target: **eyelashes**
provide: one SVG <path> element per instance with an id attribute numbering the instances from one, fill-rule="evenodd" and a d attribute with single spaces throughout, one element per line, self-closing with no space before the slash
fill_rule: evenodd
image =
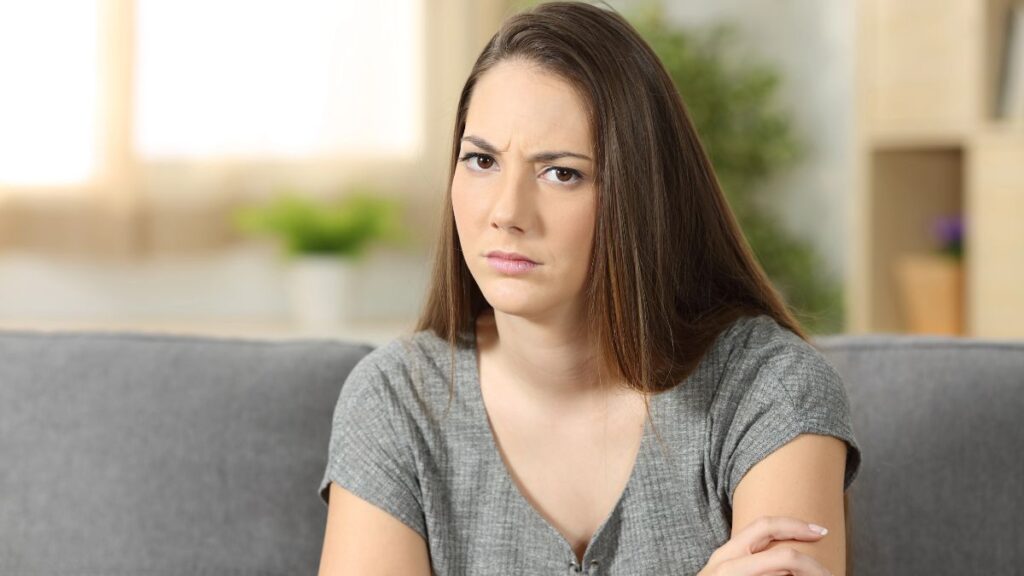
<path id="1" fill-rule="evenodd" d="M 583 174 L 576 170 L 571 168 L 556 166 L 552 166 L 545 170 L 544 173 L 561 170 L 567 172 L 573 176 L 573 180 L 566 181 L 558 180 L 548 180 L 559 184 L 569 186 L 575 185 L 584 180 Z M 490 155 L 476 152 L 468 152 L 459 158 L 459 163 L 466 163 L 468 168 L 468 161 L 478 158 L 485 159 L 495 162 L 494 158 Z M 476 172 L 485 171 L 487 169 L 470 168 L 469 169 Z"/>
<path id="2" fill-rule="evenodd" d="M 459 162 L 465 163 L 468 160 L 475 158 L 485 158 L 494 161 L 493 157 L 488 155 L 474 152 L 470 152 L 463 155 L 460 159 L 459 157 Z"/>

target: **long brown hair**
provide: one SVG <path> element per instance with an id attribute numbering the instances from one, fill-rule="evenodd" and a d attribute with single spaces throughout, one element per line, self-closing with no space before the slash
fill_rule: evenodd
<path id="1" fill-rule="evenodd" d="M 596 336 L 600 371 L 620 375 L 629 387 L 649 395 L 669 390 L 685 380 L 720 333 L 740 317 L 767 314 L 805 340 L 810 341 L 757 262 L 725 198 L 682 99 L 661 61 L 639 34 L 619 13 L 581 2 L 548 2 L 508 17 L 480 53 L 461 91 L 453 134 L 448 183 L 443 203 L 431 285 L 415 330 L 431 330 L 451 344 L 453 357 L 463 335 L 473 335 L 478 314 L 489 306 L 464 261 L 453 215 L 451 188 L 471 97 L 479 78 L 500 62 L 513 59 L 532 63 L 570 83 L 585 102 L 596 158 L 597 217 L 585 295 L 587 333 Z M 455 386 L 453 369 L 449 402 Z"/>
<path id="2" fill-rule="evenodd" d="M 449 408 L 455 387 L 455 348 L 474 336 L 477 314 L 490 307 L 465 263 L 453 215 L 451 188 L 471 97 L 479 78 L 499 63 L 512 59 L 534 64 L 568 82 L 584 100 L 596 155 L 597 216 L 585 295 L 587 333 L 596 336 L 600 373 L 614 373 L 646 397 L 679 386 L 695 369 L 718 335 L 740 317 L 765 314 L 813 345 L 757 261 L 728 203 L 681 97 L 662 62 L 631 24 L 615 11 L 580 2 L 548 2 L 508 17 L 479 54 L 461 92 L 454 126 L 447 188 L 442 206 L 430 288 L 415 331 L 431 330 L 451 346 Z M 844 493 L 848 546 L 850 541 L 848 502 Z"/>

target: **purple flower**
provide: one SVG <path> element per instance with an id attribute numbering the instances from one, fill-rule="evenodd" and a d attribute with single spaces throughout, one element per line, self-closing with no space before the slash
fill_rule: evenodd
<path id="1" fill-rule="evenodd" d="M 932 226 L 932 232 L 941 245 L 941 251 L 952 255 L 958 257 L 962 256 L 962 250 L 964 227 L 963 217 L 960 214 L 939 217 L 934 220 Z"/>

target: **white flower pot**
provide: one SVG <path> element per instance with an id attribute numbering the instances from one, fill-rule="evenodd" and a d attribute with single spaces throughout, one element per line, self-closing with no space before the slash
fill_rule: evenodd
<path id="1" fill-rule="evenodd" d="M 356 271 L 354 262 L 337 256 L 305 255 L 294 258 L 290 263 L 288 284 L 290 307 L 293 320 L 299 328 L 318 330 L 335 328 L 352 320 L 354 316 L 356 301 L 355 291 Z"/>

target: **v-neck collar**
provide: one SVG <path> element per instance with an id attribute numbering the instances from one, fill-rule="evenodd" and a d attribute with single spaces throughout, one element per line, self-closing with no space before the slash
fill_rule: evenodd
<path id="1" fill-rule="evenodd" d="M 508 468 L 498 449 L 495 435 L 482 395 L 475 327 L 464 333 L 468 346 L 458 348 L 461 373 L 473 375 L 468 384 L 468 403 L 476 423 L 486 428 L 487 456 L 489 465 L 495 468 L 502 484 L 501 489 L 511 495 L 510 500 L 537 524 L 542 527 L 565 552 L 567 565 L 578 560 L 570 542 L 528 501 L 512 478 Z M 632 493 L 644 472 L 653 435 L 648 417 L 644 418 L 644 428 L 639 449 L 627 483 L 615 504 L 590 539 L 583 555 L 583 567 L 587 567 L 591 561 L 596 544 L 612 522 L 618 522 L 621 508 L 627 504 Z M 657 414 L 656 406 L 663 393 L 649 397 L 651 416 Z"/>

